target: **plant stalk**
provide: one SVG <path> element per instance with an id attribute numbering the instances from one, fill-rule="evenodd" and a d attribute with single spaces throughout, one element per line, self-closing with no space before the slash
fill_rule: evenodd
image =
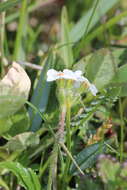
<path id="1" fill-rule="evenodd" d="M 62 107 L 61 115 L 60 116 L 59 127 L 58 132 L 56 136 L 55 142 L 52 153 L 51 158 L 49 174 L 48 185 L 47 190 L 51 190 L 53 186 L 53 190 L 57 190 L 57 169 L 58 153 L 59 149 L 58 145 L 59 143 L 63 143 L 64 141 L 64 128 L 65 124 L 66 108 L 64 107 Z"/>
<path id="2" fill-rule="evenodd" d="M 71 111 L 71 107 L 69 103 L 67 103 L 67 107 L 66 120 L 66 130 L 67 144 L 67 148 L 68 152 L 72 153 L 71 152 L 71 136 L 70 121 Z M 70 166 L 71 159 L 69 155 L 67 155 L 66 162 L 66 164 L 63 176 L 63 189 L 67 188 L 68 178 L 68 173 Z"/>

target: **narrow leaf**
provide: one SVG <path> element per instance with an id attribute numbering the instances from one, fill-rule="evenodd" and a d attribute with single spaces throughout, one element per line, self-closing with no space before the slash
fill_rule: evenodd
<path id="1" fill-rule="evenodd" d="M 8 1 L 0 3 L 0 12 L 6 11 L 7 10 L 11 8 L 21 2 L 23 0 L 10 0 L 12 1 L 9 0 Z"/>
<path id="2" fill-rule="evenodd" d="M 65 7 L 62 9 L 61 22 L 62 27 L 61 32 L 61 42 L 63 46 L 60 50 L 61 55 L 64 61 L 64 62 L 66 68 L 71 68 L 71 67 L 73 63 L 73 57 L 72 48 L 72 44 L 70 42 L 69 32 L 69 28 L 68 17 L 66 8 Z"/>
<path id="3" fill-rule="evenodd" d="M 79 155 L 76 155 L 75 159 L 80 168 L 83 170 L 87 168 L 89 168 L 93 166 L 93 165 L 96 161 L 99 154 L 104 152 L 106 147 L 106 145 L 101 142 L 99 143 L 97 143 L 87 147 L 84 149 L 79 153 L 77 154 Z M 70 173 L 74 175 L 77 173 L 77 169 L 73 163 L 70 168 Z"/>
<path id="4" fill-rule="evenodd" d="M 14 53 L 14 60 L 20 61 L 24 61 L 25 59 L 26 47 L 26 43 L 25 45 L 26 41 L 27 27 L 27 7 L 28 1 L 26 0 L 22 0 L 22 6 L 20 10 L 20 16 L 18 28 L 16 36 L 16 39 Z"/>
<path id="5" fill-rule="evenodd" d="M 76 42 L 81 39 L 85 32 L 88 24 L 89 20 L 91 17 L 95 4 L 93 4 L 93 7 L 82 17 L 72 29 L 70 33 L 70 36 L 71 42 Z M 100 0 L 97 7 L 95 14 L 94 14 L 91 22 L 88 29 L 87 30 L 88 33 L 97 23 L 103 15 L 107 13 L 107 11 L 109 11 L 117 2 L 118 4 L 118 0 L 110 0 L 107 4 L 107 0 Z"/>
<path id="6" fill-rule="evenodd" d="M 0 164 L 0 168 L 5 169 L 7 169 L 13 173 L 18 178 L 20 185 L 24 187 L 27 190 L 40 190 L 41 188 L 39 181 L 36 175 L 32 170 L 33 169 L 27 169 L 23 167 L 20 163 L 15 162 L 11 162 L 7 161 L 8 162 L 1 162 Z"/>
<path id="7" fill-rule="evenodd" d="M 49 55 L 46 61 L 43 69 L 40 75 L 40 77 L 37 85 L 35 91 L 34 89 L 33 95 L 31 99 L 31 103 L 38 109 L 43 113 L 46 109 L 48 103 L 48 99 L 50 91 L 50 87 L 51 83 L 47 82 L 46 79 L 47 75 L 46 74 L 48 70 L 48 69 L 53 68 L 54 62 L 54 58 L 52 54 L 49 54 Z M 39 115 L 40 114 L 35 114 L 32 108 L 30 106 L 29 111 L 30 117 L 32 122 L 31 125 L 31 130 L 34 131 L 38 130 L 40 127 L 40 123 L 41 125 L 42 120 Z"/>

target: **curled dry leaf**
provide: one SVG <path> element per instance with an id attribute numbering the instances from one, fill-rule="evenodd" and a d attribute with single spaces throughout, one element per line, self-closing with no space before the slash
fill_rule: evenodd
<path id="1" fill-rule="evenodd" d="M 6 117 L 12 115 L 22 107 L 28 97 L 31 85 L 31 82 L 26 72 L 25 71 L 18 63 L 14 62 L 13 62 L 12 66 L 9 70 L 7 74 L 5 76 L 0 82 L 0 118 Z"/>

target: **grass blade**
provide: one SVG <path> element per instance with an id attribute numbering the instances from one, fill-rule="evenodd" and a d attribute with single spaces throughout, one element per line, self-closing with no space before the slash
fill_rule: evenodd
<path id="1" fill-rule="evenodd" d="M 76 42 L 80 40 L 84 34 L 86 30 L 87 30 L 88 33 L 97 23 L 104 14 L 108 12 L 117 2 L 118 4 L 118 0 L 110 0 L 107 4 L 107 0 L 101 0 L 98 4 L 98 8 L 97 8 L 91 23 L 89 26 L 89 27 L 90 28 L 86 29 L 90 19 L 91 19 L 91 16 L 95 6 L 95 3 L 93 6 L 78 22 L 72 29 L 70 33 L 70 36 L 71 42 Z"/>
<path id="2" fill-rule="evenodd" d="M 22 3 L 22 7 L 20 13 L 20 17 L 18 29 L 16 37 L 16 39 L 14 53 L 14 60 L 19 61 L 24 61 L 25 59 L 25 54 L 26 50 L 24 41 L 25 42 L 26 41 L 27 25 L 27 2 L 28 4 L 27 0 L 23 0 Z"/>
<path id="3" fill-rule="evenodd" d="M 66 67 L 67 68 L 71 68 L 71 67 L 73 63 L 73 57 L 72 48 L 72 44 L 68 44 L 70 43 L 69 30 L 69 28 L 68 17 L 66 8 L 64 7 L 62 10 L 61 21 L 62 27 L 61 31 L 62 29 L 61 34 L 61 43 L 64 44 L 66 44 L 61 48 L 60 53 L 61 51 L 61 55 L 64 61 L 64 63 Z"/>
<path id="4" fill-rule="evenodd" d="M 0 12 L 6 11 L 7 10 L 11 8 L 21 2 L 23 1 L 21 0 L 10 0 L 12 1 L 8 0 L 9 1 L 0 3 Z"/>

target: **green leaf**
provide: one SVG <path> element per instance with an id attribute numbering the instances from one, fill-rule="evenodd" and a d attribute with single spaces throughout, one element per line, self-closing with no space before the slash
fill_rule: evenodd
<path id="1" fill-rule="evenodd" d="M 92 13 L 95 6 L 95 3 L 93 6 L 77 23 L 72 29 L 70 33 L 70 36 L 71 42 L 76 42 L 81 39 L 87 29 L 87 33 L 88 32 L 95 26 L 102 16 L 108 12 L 117 2 L 118 4 L 118 0 L 112 0 L 108 1 L 108 2 L 107 4 L 107 0 L 100 0 L 98 4 L 97 8 L 94 15 L 93 14 L 92 20 L 89 26 L 89 28 L 87 28 L 88 26 L 89 21 L 91 18 Z"/>
<path id="2" fill-rule="evenodd" d="M 29 115 L 26 109 L 25 108 L 24 106 L 22 109 L 21 109 L 13 115 L 8 118 L 11 120 L 11 125 L 10 130 L 6 133 L 10 136 L 14 136 L 16 135 L 27 131 L 30 125 L 30 120 Z M 7 118 L 6 119 L 7 121 Z"/>
<path id="3" fill-rule="evenodd" d="M 112 83 L 127 83 L 127 64 L 126 64 L 122 66 L 118 68 L 118 69 L 113 79 L 112 78 Z"/>
<path id="4" fill-rule="evenodd" d="M 116 66 L 113 61 L 109 51 L 108 49 L 102 49 L 100 50 L 95 52 L 91 58 L 90 59 L 86 67 L 86 75 L 89 80 L 93 82 L 98 89 L 101 89 L 109 83 L 113 77 L 115 73 Z"/>
<path id="5" fill-rule="evenodd" d="M 27 190 L 41 190 L 41 188 L 39 180 L 37 176 L 33 171 L 32 169 L 27 169 L 23 167 L 20 163 L 15 162 L 11 162 L 7 161 L 8 162 L 0 162 L 0 168 L 4 169 L 8 169 L 10 171 L 18 178 L 19 182 L 19 184 Z"/>
<path id="6" fill-rule="evenodd" d="M 116 73 L 111 82 L 111 84 L 114 84 L 117 88 L 117 89 L 121 87 L 121 90 L 119 96 L 123 97 L 126 96 L 127 96 L 127 64 L 124 65 L 118 68 L 117 72 Z"/>
<path id="7" fill-rule="evenodd" d="M 60 54 L 64 61 L 65 67 L 66 68 L 71 68 L 71 67 L 73 63 L 73 59 L 72 46 L 69 35 L 69 25 L 67 11 L 65 7 L 64 6 L 62 10 L 61 21 L 61 43 L 63 46 L 60 50 Z"/>
<path id="8" fill-rule="evenodd" d="M 29 147 L 33 147 L 39 144 L 39 136 L 35 134 L 32 132 L 24 132 L 26 133 L 22 133 L 13 137 L 13 139 L 12 137 L 10 141 L 8 141 L 8 142 L 5 146 L 9 151 L 13 151 L 24 150 Z"/>
<path id="9" fill-rule="evenodd" d="M 24 107 L 21 109 L 13 115 L 8 117 L 0 118 L 0 135 L 5 135 L 5 133 L 8 137 L 8 135 L 10 136 L 14 136 L 20 133 L 22 133 L 28 130 L 30 123 L 29 115 Z"/>
<path id="10" fill-rule="evenodd" d="M 25 99 L 21 97 L 11 96 L 0 96 L 0 118 L 1 118 L 13 115 L 16 111 L 20 109 L 25 102 Z"/>
<path id="11" fill-rule="evenodd" d="M 82 58 L 75 64 L 74 64 L 73 68 L 76 72 L 76 70 L 81 70 L 83 73 L 84 75 L 86 72 L 86 68 L 89 62 L 89 61 L 93 54 L 91 53 Z"/>
<path id="12" fill-rule="evenodd" d="M 52 84 L 46 81 L 47 75 L 48 68 L 49 69 L 54 67 L 54 61 L 55 61 L 54 57 L 52 53 L 50 53 L 44 65 L 44 67 L 40 75 L 40 77 L 36 87 L 34 91 L 31 99 L 31 103 L 38 109 L 43 113 L 44 112 L 45 112 L 48 102 L 49 95 L 50 91 L 50 85 Z M 31 120 L 31 130 L 33 131 L 37 131 L 40 127 L 40 123 L 41 125 L 42 120 L 39 115 L 38 113 L 37 115 L 31 107 L 29 108 L 29 112 Z"/>
<path id="13" fill-rule="evenodd" d="M 22 0 L 22 6 L 20 10 L 20 16 L 18 28 L 16 36 L 16 40 L 15 44 L 14 48 L 15 46 L 14 53 L 14 60 L 19 61 L 24 61 L 25 59 L 26 48 L 26 44 L 27 40 L 26 41 L 27 31 L 27 7 L 28 1 L 26 0 Z"/>
<path id="14" fill-rule="evenodd" d="M 97 143 L 92 145 L 85 148 L 75 156 L 75 159 L 77 163 L 82 170 L 84 170 L 88 168 L 91 168 L 96 161 L 99 155 L 105 151 L 106 145 L 101 142 L 99 143 Z M 73 163 L 72 164 L 70 168 L 70 172 L 73 176 L 74 175 L 77 173 L 77 169 Z"/>
<path id="15" fill-rule="evenodd" d="M 8 117 L 6 118 L 0 118 L 0 135 L 2 135 L 6 133 L 8 131 L 9 131 L 12 125 L 12 122 L 10 118 Z"/>
<path id="16" fill-rule="evenodd" d="M 8 0 L 9 1 L 0 3 L 0 12 L 5 11 L 11 8 L 21 2 L 23 0 L 10 0 L 12 1 Z"/>

